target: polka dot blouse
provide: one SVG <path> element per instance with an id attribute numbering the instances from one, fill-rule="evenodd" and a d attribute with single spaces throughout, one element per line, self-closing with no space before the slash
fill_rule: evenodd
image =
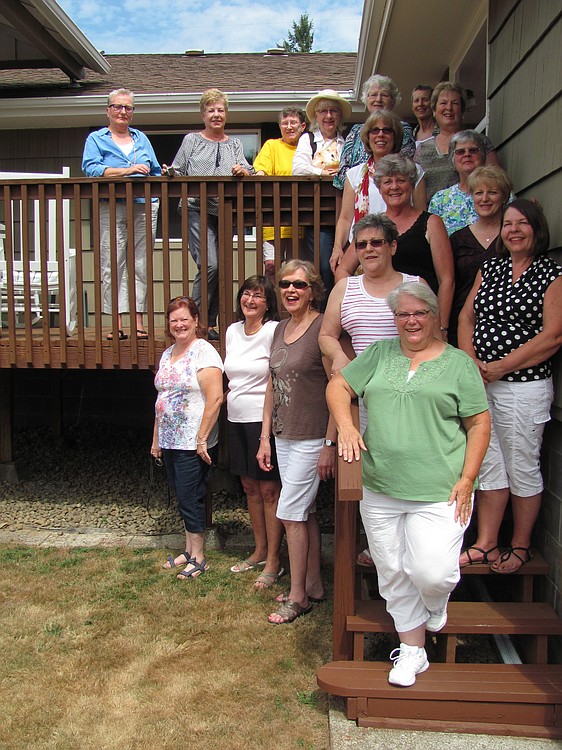
<path id="1" fill-rule="evenodd" d="M 550 284 L 562 274 L 562 268 L 546 255 L 536 257 L 526 271 L 512 284 L 512 265 L 510 257 L 492 258 L 484 262 L 482 268 L 482 282 L 474 301 L 474 310 L 476 318 L 473 341 L 477 356 L 481 361 L 488 362 L 501 359 L 540 333 L 543 327 L 543 304 L 545 294 Z M 512 382 L 526 382 L 548 378 L 551 374 L 551 360 L 546 360 L 536 365 L 509 373 L 501 379 Z"/>

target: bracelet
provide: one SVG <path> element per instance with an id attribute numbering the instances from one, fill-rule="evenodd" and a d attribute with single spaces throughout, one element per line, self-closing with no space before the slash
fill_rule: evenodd
<path id="1" fill-rule="evenodd" d="M 206 440 L 202 440 L 204 441 L 198 441 L 197 444 L 199 445 L 203 445 L 207 444 L 208 441 Z"/>
<path id="2" fill-rule="evenodd" d="M 441 332 L 447 332 L 449 328 L 441 326 L 440 329 Z"/>
<path id="3" fill-rule="evenodd" d="M 269 435 L 260 435 L 260 440 L 263 439 L 270 439 L 271 436 Z"/>

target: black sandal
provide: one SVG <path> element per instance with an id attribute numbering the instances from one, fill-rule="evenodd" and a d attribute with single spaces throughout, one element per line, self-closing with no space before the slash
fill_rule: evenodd
<path id="1" fill-rule="evenodd" d="M 491 567 L 491 570 L 500 574 L 509 574 L 516 573 L 525 563 L 529 562 L 532 558 L 531 548 L 517 547 L 510 546 L 500 555 Z M 493 566 L 507 562 L 511 556 L 515 556 L 522 564 L 513 570 L 507 571 L 503 571 Z M 524 552 L 525 558 L 516 552 L 516 550 L 520 550 Z"/>
<path id="2" fill-rule="evenodd" d="M 185 565 L 189 564 L 191 558 L 189 553 L 187 551 L 180 553 L 179 558 L 182 554 L 185 557 L 186 563 L 175 563 L 175 557 L 171 555 L 168 556 L 166 563 L 163 564 L 162 568 L 165 570 L 171 570 L 181 565 Z"/>
<path id="3" fill-rule="evenodd" d="M 484 564 L 493 564 L 488 558 L 488 554 L 498 549 L 497 544 L 495 547 L 485 550 L 479 547 L 473 546 L 467 548 L 463 551 L 467 556 L 468 560 L 469 561 L 460 567 L 465 567 L 469 565 Z M 472 559 L 470 552 L 470 550 L 474 550 L 482 554 L 482 558 L 478 560 Z"/>

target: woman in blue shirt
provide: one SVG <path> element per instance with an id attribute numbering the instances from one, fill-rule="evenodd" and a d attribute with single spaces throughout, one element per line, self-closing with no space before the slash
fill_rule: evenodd
<path id="1" fill-rule="evenodd" d="M 149 140 L 142 132 L 130 127 L 134 112 L 133 93 L 126 89 L 117 89 L 109 94 L 106 111 L 109 122 L 108 126 L 91 133 L 86 140 L 83 156 L 82 169 L 87 177 L 159 176 L 162 170 Z M 146 252 L 147 248 L 145 206 L 145 199 L 135 199 L 133 209 L 134 220 L 133 224 L 135 255 L 135 284 L 136 334 L 138 339 L 147 339 L 148 335 L 143 326 L 143 314 L 146 310 Z M 127 205 L 125 201 L 117 201 L 116 208 L 118 313 L 118 336 L 120 340 L 128 338 L 122 327 L 122 313 L 129 312 L 128 278 L 127 271 Z M 103 296 L 103 312 L 111 315 L 111 275 L 109 201 L 100 201 L 100 243 Z M 151 249 L 154 243 L 159 202 L 157 198 L 151 201 L 152 236 Z M 113 332 L 106 337 L 112 341 Z"/>

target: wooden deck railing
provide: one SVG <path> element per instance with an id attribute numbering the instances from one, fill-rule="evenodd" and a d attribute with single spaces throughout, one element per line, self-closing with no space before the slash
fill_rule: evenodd
<path id="1" fill-rule="evenodd" d="M 233 319 L 234 301 L 239 282 L 254 272 L 263 273 L 263 227 L 274 227 L 277 248 L 282 225 L 294 227 L 289 256 L 296 257 L 299 252 L 298 227 L 334 226 L 341 196 L 328 180 L 301 178 L 176 178 L 119 179 L 64 179 L 0 180 L 0 284 L 2 296 L 0 338 L 0 367 L 111 368 L 155 368 L 166 344 L 164 311 L 169 298 L 190 294 L 196 269 L 189 253 L 186 210 L 178 219 L 177 206 L 180 199 L 185 206 L 188 198 L 197 198 L 204 207 L 209 197 L 218 200 L 219 268 L 219 325 L 222 351 L 225 329 Z M 147 343 L 131 336 L 127 341 L 106 341 L 107 332 L 117 329 L 117 287 L 112 283 L 112 315 L 102 313 L 99 213 L 101 201 L 110 201 L 110 223 L 115 223 L 115 202 L 125 201 L 131 225 L 135 198 L 160 199 L 160 216 L 156 247 L 151 248 L 151 212 L 146 218 L 148 295 L 144 326 L 150 335 Z M 131 320 L 136 312 L 134 273 L 129 273 L 128 284 Z M 127 268 L 134 269 L 133 232 L 128 233 Z M 116 277 L 115 232 L 111 241 L 111 281 Z M 203 269 L 207 266 L 206 232 L 202 231 L 201 256 Z M 202 274 L 202 299 L 207 300 L 207 278 Z M 207 303 L 202 302 L 201 323 L 207 322 Z M 319 237 L 315 232 L 315 260 L 318 267 Z M 207 213 L 202 211 L 202 227 L 204 231 Z M 275 264 L 278 269 L 282 260 L 276 252 Z"/>

